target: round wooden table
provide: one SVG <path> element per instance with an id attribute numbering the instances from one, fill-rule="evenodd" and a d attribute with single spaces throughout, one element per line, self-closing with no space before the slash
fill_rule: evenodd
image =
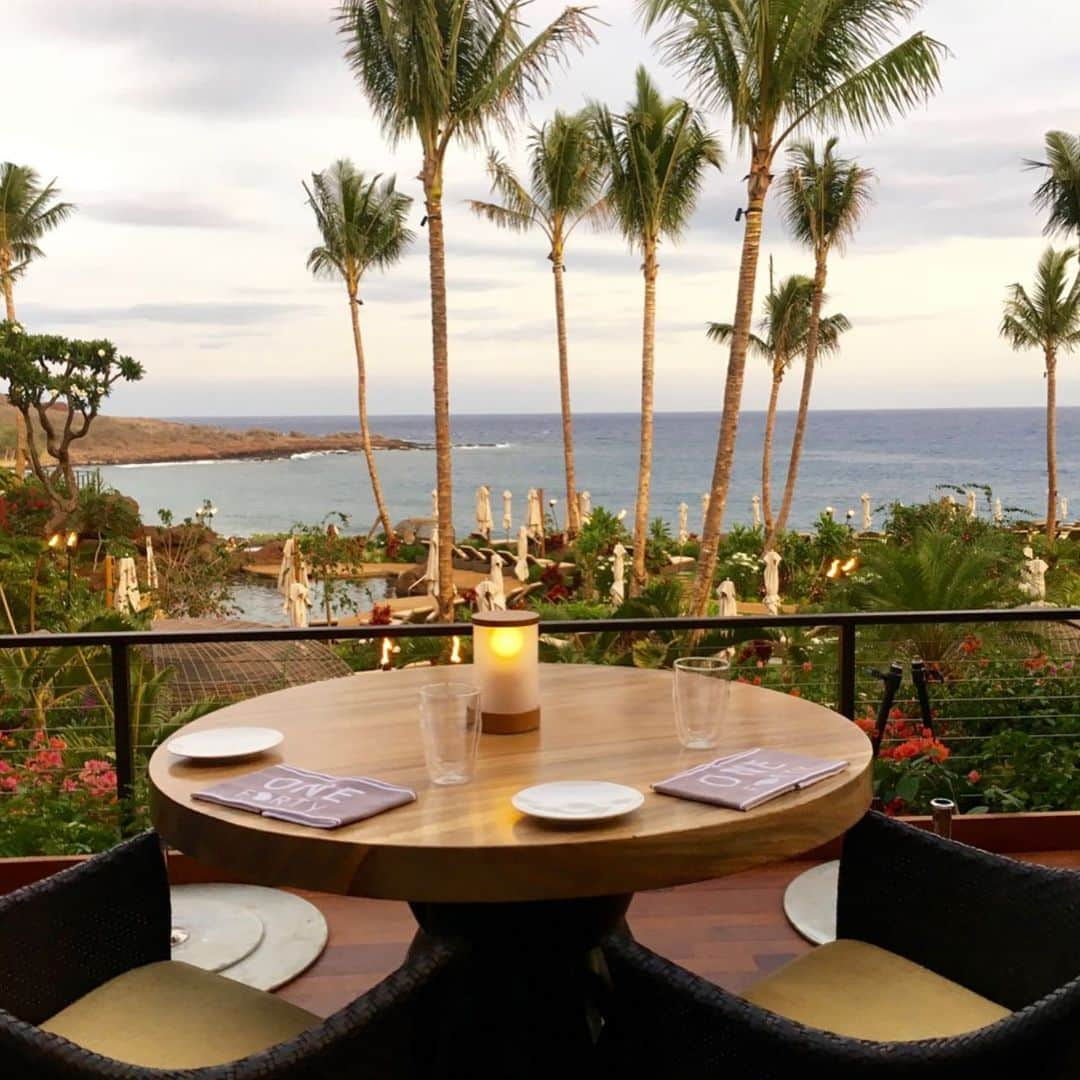
<path id="1" fill-rule="evenodd" d="M 279 691 L 224 708 L 184 727 L 183 732 L 235 725 L 270 726 L 286 735 L 279 751 L 235 764 L 192 764 L 159 747 L 149 763 L 153 820 L 165 840 L 201 861 L 263 884 L 283 884 L 329 892 L 421 902 L 531 901 L 614 895 L 712 878 L 808 850 L 839 835 L 863 815 L 870 801 L 871 745 L 858 727 L 837 714 L 802 699 L 735 683 L 721 743 L 714 751 L 686 751 L 675 738 L 670 671 L 558 664 L 541 666 L 542 723 L 534 733 L 482 736 L 475 778 L 468 786 L 439 787 L 426 776 L 418 720 L 418 688 L 434 681 L 470 681 L 469 667 L 374 672 Z M 348 827 L 323 831 L 191 799 L 194 790 L 278 761 L 339 775 L 367 775 L 416 789 L 418 801 Z M 655 794 L 648 785 L 715 756 L 755 746 L 774 747 L 851 762 L 838 776 L 743 813 Z M 510 796 L 524 787 L 556 779 L 610 780 L 644 791 L 645 805 L 617 823 L 588 827 L 547 825 L 514 811 Z"/>
<path id="2" fill-rule="evenodd" d="M 236 764 L 195 765 L 158 748 L 150 762 L 152 816 L 161 835 L 183 852 L 254 882 L 409 901 L 421 928 L 414 951 L 433 938 L 465 939 L 471 944 L 466 976 L 437 1006 L 437 1031 L 424 1034 L 436 1058 L 458 1062 L 462 1077 L 548 1076 L 593 1060 L 612 1001 L 599 941 L 624 923 L 632 892 L 716 877 L 807 850 L 842 833 L 865 813 L 871 794 L 871 745 L 855 724 L 824 708 L 790 696 L 735 683 L 721 743 L 714 751 L 682 750 L 675 735 L 670 671 L 546 664 L 541 669 L 541 727 L 532 733 L 481 737 L 475 779 L 466 786 L 438 787 L 427 779 L 419 730 L 418 689 L 434 681 L 470 681 L 470 668 L 426 668 L 365 674 L 284 690 L 222 709 L 184 727 L 184 732 L 233 725 L 271 726 L 286 735 L 280 751 Z M 347 827 L 331 830 L 307 828 L 192 799 L 194 790 L 278 761 L 338 775 L 366 775 L 415 788 L 418 801 Z M 826 781 L 742 813 L 655 794 L 648 785 L 717 756 L 753 746 L 776 747 L 849 762 L 847 769 Z M 615 823 L 581 827 L 548 825 L 523 816 L 511 807 L 511 796 L 525 786 L 558 779 L 608 780 L 631 785 L 646 794 L 643 807 Z"/>

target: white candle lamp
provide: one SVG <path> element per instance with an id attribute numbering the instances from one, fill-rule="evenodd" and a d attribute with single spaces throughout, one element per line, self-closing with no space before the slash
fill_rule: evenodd
<path id="1" fill-rule="evenodd" d="M 473 664 L 476 683 L 479 690 L 484 732 L 490 734 L 514 734 L 534 730 L 540 723 L 538 634 L 539 614 L 529 611 L 514 610 L 476 613 L 473 617 Z"/>

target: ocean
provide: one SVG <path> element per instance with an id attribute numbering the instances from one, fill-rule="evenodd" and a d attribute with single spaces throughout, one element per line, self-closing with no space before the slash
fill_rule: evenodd
<path id="1" fill-rule="evenodd" d="M 861 520 L 860 494 L 870 493 L 874 507 L 897 500 L 908 503 L 941 496 L 937 485 L 990 485 L 1006 507 L 1041 516 L 1045 501 L 1045 412 L 1038 408 L 812 412 L 790 525 L 809 528 L 827 505 L 839 520 L 851 508 Z M 208 498 L 218 507 L 214 528 L 228 536 L 283 531 L 298 522 L 316 523 L 333 511 L 348 514 L 353 530 L 366 531 L 376 517 L 364 461 L 359 453 L 305 455 L 281 460 L 184 463 L 102 467 L 106 482 L 139 501 L 144 521 L 154 521 L 160 507 L 182 519 Z M 462 537 L 472 529 L 475 488 L 490 484 L 497 534 L 501 529 L 503 489 L 513 492 L 515 533 L 531 486 L 558 500 L 554 514 L 564 521 L 561 426 L 557 415 L 461 415 L 453 418 L 455 526 Z M 680 501 L 688 503 L 690 531 L 701 529 L 701 494 L 709 489 L 719 418 L 713 413 L 664 413 L 656 415 L 651 517 L 662 517 L 675 526 Z M 574 417 L 578 488 L 590 491 L 593 505 L 633 516 L 640 421 L 635 414 L 581 414 Z M 434 453 L 429 450 L 377 451 L 381 480 L 393 519 L 429 516 L 435 473 Z M 760 460 L 764 413 L 748 411 L 742 415 L 726 524 L 751 521 L 751 497 L 760 491 Z M 177 417 L 233 428 L 255 427 L 316 434 L 355 429 L 354 416 Z M 1058 409 L 1059 490 L 1077 501 L 1069 516 L 1080 516 L 1080 408 Z M 431 416 L 382 416 L 372 418 L 372 430 L 422 444 L 434 441 Z M 774 507 L 782 493 L 794 413 L 781 413 L 778 419 L 774 460 Z M 980 513 L 991 512 L 980 494 Z"/>

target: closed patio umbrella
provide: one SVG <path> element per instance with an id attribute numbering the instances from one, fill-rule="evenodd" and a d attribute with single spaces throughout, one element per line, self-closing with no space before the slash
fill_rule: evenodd
<path id="1" fill-rule="evenodd" d="M 1069 503 L 1068 498 L 1061 496 L 1059 506 L 1059 516 L 1062 521 L 1066 520 L 1068 516 Z"/>
<path id="2" fill-rule="evenodd" d="M 424 577 L 427 586 L 426 590 L 429 595 L 437 596 L 439 588 L 439 561 L 438 532 L 433 530 L 428 549 L 428 554 Z"/>
<path id="3" fill-rule="evenodd" d="M 117 562 L 117 582 L 114 592 L 114 606 L 117 611 L 135 614 L 141 609 L 141 601 L 134 557 L 120 557 Z"/>
<path id="4" fill-rule="evenodd" d="M 735 617 L 738 613 L 735 587 L 732 579 L 724 579 L 717 588 L 717 594 L 719 602 L 719 616 L 724 617 Z"/>
<path id="5" fill-rule="evenodd" d="M 437 519 L 438 517 L 438 491 L 434 488 L 431 492 L 431 517 Z"/>
<path id="6" fill-rule="evenodd" d="M 155 556 L 153 550 L 152 537 L 146 536 L 146 572 L 147 586 L 148 590 L 156 590 L 159 586 L 159 579 Z"/>
<path id="7" fill-rule="evenodd" d="M 613 580 L 610 595 L 616 605 L 621 605 L 625 598 L 625 557 L 628 550 L 620 543 L 616 543 L 613 549 Z"/>
<path id="8" fill-rule="evenodd" d="M 296 539 L 290 536 L 283 545 L 282 558 L 277 577 L 277 591 L 287 599 L 289 590 L 289 583 L 294 574 L 294 560 L 296 553 Z"/>
<path id="9" fill-rule="evenodd" d="M 528 553 L 528 530 L 524 524 L 519 528 L 517 550 L 517 558 L 515 564 L 514 573 L 518 580 L 524 582 L 528 580 L 529 572 L 527 557 Z"/>
<path id="10" fill-rule="evenodd" d="M 705 527 L 705 519 L 708 512 L 710 501 L 710 493 L 704 493 L 701 497 L 702 519 L 702 535 L 704 535 Z"/>
<path id="11" fill-rule="evenodd" d="M 873 525 L 871 507 L 871 497 L 869 493 L 864 493 L 859 497 L 862 504 L 862 531 L 867 532 L 871 531 Z"/>
<path id="12" fill-rule="evenodd" d="M 579 516 L 584 521 L 591 515 L 591 493 L 587 490 L 578 493 L 578 498 Z"/>
<path id="13" fill-rule="evenodd" d="M 752 521 L 752 525 L 755 529 L 761 526 L 760 496 L 754 495 L 751 501 Z"/>
<path id="14" fill-rule="evenodd" d="M 530 488 L 528 492 L 528 508 L 526 522 L 529 536 L 533 538 L 540 538 L 543 534 L 543 515 L 538 492 L 535 488 Z"/>
<path id="15" fill-rule="evenodd" d="M 476 492 L 476 516 L 477 532 L 487 540 L 490 540 L 493 527 L 490 493 L 490 488 L 486 485 L 481 485 Z"/>
<path id="16" fill-rule="evenodd" d="M 512 527 L 512 493 L 509 489 L 502 492 L 503 505 L 502 528 L 508 537 Z"/>
<path id="17" fill-rule="evenodd" d="M 491 564 L 489 580 L 492 587 L 491 598 L 492 610 L 506 610 L 506 600 L 504 579 L 502 565 L 503 560 L 501 555 L 494 554 L 491 559 Z"/>
<path id="18" fill-rule="evenodd" d="M 999 524 L 1003 522 L 1004 516 L 1002 503 L 1000 498 L 996 498 L 994 502 L 993 518 L 995 522 Z"/>
<path id="19" fill-rule="evenodd" d="M 977 497 L 975 491 L 968 491 L 966 494 L 966 512 L 969 519 L 974 519 L 977 515 Z"/>
<path id="20" fill-rule="evenodd" d="M 678 507 L 678 542 L 681 544 L 686 544 L 689 538 L 688 529 L 688 506 L 685 502 L 681 502 Z"/>
<path id="21" fill-rule="evenodd" d="M 782 560 L 780 555 L 773 549 L 764 554 L 764 578 L 765 594 L 764 603 L 770 614 L 778 614 L 780 605 L 779 584 L 779 565 Z"/>
<path id="22" fill-rule="evenodd" d="M 301 580 L 293 580 L 289 582 L 287 595 L 282 609 L 288 616 L 290 627 L 308 627 L 308 612 L 312 605 L 310 598 L 310 586 L 307 580 L 306 572 L 304 572 Z"/>

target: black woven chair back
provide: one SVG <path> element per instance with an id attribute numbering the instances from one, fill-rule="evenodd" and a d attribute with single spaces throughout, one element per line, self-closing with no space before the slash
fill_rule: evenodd
<path id="1" fill-rule="evenodd" d="M 841 864 L 837 928 L 839 937 L 869 941 L 921 964 L 1015 1011 L 1080 978 L 1080 873 L 1029 864 L 949 841 L 873 813 L 847 832 Z"/>

